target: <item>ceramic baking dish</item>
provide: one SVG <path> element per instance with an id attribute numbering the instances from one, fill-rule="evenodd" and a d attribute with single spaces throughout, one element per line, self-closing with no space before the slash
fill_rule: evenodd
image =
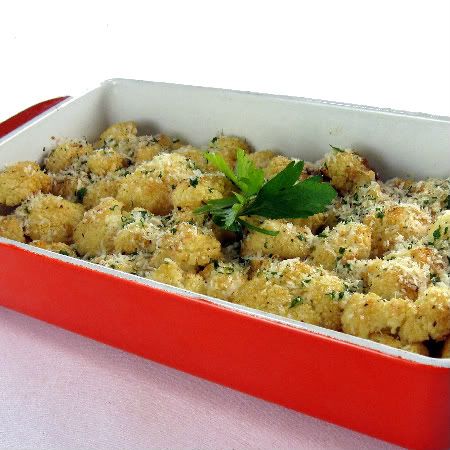
<path id="1" fill-rule="evenodd" d="M 186 291 L 83 261 L 0 238 L 0 304 L 4 306 L 97 340 L 204 378 L 323 419 L 406 447 L 438 449 L 450 447 L 450 360 L 425 357 L 354 337 Z M 160 83 L 117 79 L 108 81 L 79 98 L 54 100 L 38 105 L 0 125 L 0 166 L 20 160 L 40 160 L 52 144 L 52 136 L 93 138 L 111 123 L 123 120 L 136 120 L 140 133 L 161 131 L 176 135 L 194 144 L 203 144 L 219 131 L 245 136 L 258 148 L 277 148 L 289 155 L 314 160 L 321 156 L 330 144 L 355 148 L 369 159 L 382 176 L 407 175 L 446 177 L 450 175 L 450 118 L 303 99 Z"/>

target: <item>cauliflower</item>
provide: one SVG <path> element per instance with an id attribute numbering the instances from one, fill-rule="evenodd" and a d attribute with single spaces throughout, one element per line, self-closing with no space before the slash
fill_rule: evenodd
<path id="1" fill-rule="evenodd" d="M 83 217 L 84 209 L 82 205 L 70 202 L 60 197 L 49 194 L 37 194 L 26 201 L 16 210 L 16 214 L 24 221 L 24 225 L 25 235 L 29 237 L 33 240 L 40 240 L 48 242 L 59 242 L 68 243 L 72 242 L 72 236 L 75 228 Z"/>
<path id="2" fill-rule="evenodd" d="M 60 242 L 55 242 L 51 243 L 44 241 L 38 240 L 30 242 L 30 245 L 57 253 L 68 256 L 75 257 L 77 256 L 74 250 L 68 245 L 64 243 Z"/>
<path id="3" fill-rule="evenodd" d="M 86 209 L 90 209 L 97 205 L 103 198 L 110 197 L 116 197 L 121 180 L 116 178 L 103 178 L 93 183 L 88 185 L 84 188 L 85 190 L 82 196 L 82 202 Z"/>
<path id="4" fill-rule="evenodd" d="M 321 228 L 328 224 L 333 225 L 331 214 L 330 212 L 324 212 L 322 213 L 318 213 L 313 215 L 306 218 L 290 219 L 293 224 L 300 227 L 308 227 L 312 233 L 315 233 Z"/>
<path id="5" fill-rule="evenodd" d="M 395 336 L 402 326 L 410 309 L 413 308 L 412 303 L 408 300 L 400 298 L 394 298 L 388 301 L 373 293 L 364 294 L 358 293 L 353 293 L 344 305 L 341 319 L 343 332 L 360 337 L 367 338 L 374 333 L 387 332 Z"/>
<path id="6" fill-rule="evenodd" d="M 111 144 L 111 141 L 117 143 L 120 141 L 129 139 L 137 135 L 137 130 L 136 123 L 131 121 L 126 122 L 122 122 L 113 124 L 101 133 L 99 141 L 96 146 L 102 146 L 105 144 Z"/>
<path id="7" fill-rule="evenodd" d="M 76 250 L 83 256 L 100 256 L 114 251 L 114 239 L 117 233 L 122 227 L 122 216 L 121 212 L 123 204 L 110 196 L 101 200 L 99 204 L 85 213 L 83 218 L 76 228 L 74 234 L 74 242 Z"/>
<path id="8" fill-rule="evenodd" d="M 336 189 L 342 193 L 348 193 L 353 191 L 356 187 L 368 184 L 375 180 L 375 172 L 368 168 L 366 160 L 349 149 L 340 151 L 334 150 L 327 154 L 324 161 L 324 165 L 322 170 L 325 175 L 330 178 L 332 184 Z"/>
<path id="9" fill-rule="evenodd" d="M 430 273 L 430 278 L 434 276 L 444 275 L 445 272 L 448 268 L 448 262 L 444 256 L 438 252 L 439 251 L 433 247 L 419 246 L 399 250 L 391 252 L 385 255 L 384 259 L 389 260 L 397 258 L 410 258 L 420 266 L 426 270 L 428 269 Z"/>
<path id="10" fill-rule="evenodd" d="M 172 153 L 181 155 L 193 162 L 197 168 L 204 172 L 215 172 L 218 170 L 209 163 L 205 157 L 205 152 L 198 148 L 189 145 L 185 146 L 182 146 Z"/>
<path id="11" fill-rule="evenodd" d="M 369 227 L 365 225 L 356 223 L 340 223 L 329 232 L 326 231 L 315 237 L 311 258 L 314 264 L 322 266 L 327 269 L 334 269 L 339 261 L 344 264 L 348 261 L 359 259 L 366 259 L 370 256 L 371 246 L 371 231 Z"/>
<path id="12" fill-rule="evenodd" d="M 184 180 L 177 184 L 177 185 L 171 194 L 172 203 L 175 208 L 197 208 L 205 204 L 210 200 L 219 199 L 231 194 L 231 185 L 225 177 L 218 174 L 214 175 L 211 174 Z"/>
<path id="13" fill-rule="evenodd" d="M 74 175 L 63 175 L 59 174 L 59 175 L 53 177 L 53 180 L 51 192 L 53 195 L 60 196 L 69 201 L 74 202 L 80 201 L 82 196 L 80 194 L 84 193 L 85 184 L 85 180 L 81 177 Z"/>
<path id="14" fill-rule="evenodd" d="M 254 231 L 250 231 L 243 241 L 241 252 L 242 256 L 254 256 L 271 255 L 282 258 L 291 258 L 298 257 L 305 258 L 310 254 L 311 248 L 312 234 L 309 228 L 305 227 L 298 227 L 289 222 L 285 222 L 280 220 L 272 220 L 268 219 L 259 223 L 255 223 L 258 227 L 272 231 L 278 231 L 277 235 L 273 236 Z"/>
<path id="15" fill-rule="evenodd" d="M 230 301 L 234 294 L 248 279 L 248 268 L 234 262 L 215 261 L 207 265 L 201 273 L 206 282 L 206 294 L 215 297 Z"/>
<path id="16" fill-rule="evenodd" d="M 120 182 L 117 193 L 117 199 L 123 203 L 125 209 L 130 210 L 136 207 L 140 207 L 158 215 L 166 215 L 171 211 L 172 207 L 170 196 L 170 188 L 159 178 L 155 178 L 144 171 L 137 171 L 127 176 Z"/>
<path id="17" fill-rule="evenodd" d="M 431 338 L 438 341 L 443 340 L 450 334 L 450 287 L 442 285 L 430 287 L 422 293 L 414 304 L 408 311 L 406 318 L 399 332 L 399 336 L 403 341 L 408 343 L 425 341 Z"/>
<path id="18" fill-rule="evenodd" d="M 257 151 L 248 155 L 249 159 L 254 163 L 257 168 L 265 169 L 269 165 L 273 158 L 278 155 L 274 152 L 269 150 L 265 150 L 261 151 Z"/>
<path id="19" fill-rule="evenodd" d="M 25 239 L 22 222 L 14 215 L 7 216 L 0 216 L 0 237 L 9 239 L 24 243 Z"/>
<path id="20" fill-rule="evenodd" d="M 78 159 L 82 157 L 87 156 L 93 152 L 93 146 L 82 141 L 75 141 L 71 140 L 58 145 L 49 155 L 45 161 L 45 167 L 49 172 L 58 173 L 68 168 Z"/>
<path id="21" fill-rule="evenodd" d="M 155 267 L 159 267 L 166 258 L 173 260 L 182 270 L 193 272 L 200 266 L 206 266 L 210 261 L 221 258 L 221 247 L 220 243 L 214 236 L 210 230 L 186 223 L 181 223 L 167 230 L 157 242 L 157 248 L 151 262 Z"/>
<path id="22" fill-rule="evenodd" d="M 272 283 L 287 288 L 291 296 L 291 301 L 284 313 L 287 317 L 332 329 L 339 330 L 341 326 L 341 304 L 345 294 L 345 286 L 343 281 L 336 276 L 324 270 L 310 265 L 297 258 L 278 262 L 268 262 L 262 265 L 256 274 L 254 278 L 263 278 Z"/>
<path id="23" fill-rule="evenodd" d="M 348 300 L 344 306 L 342 317 L 343 332 L 366 338 L 374 333 L 387 332 L 393 335 L 397 335 L 403 344 L 411 344 L 425 341 L 429 339 L 444 340 L 450 333 L 450 288 L 446 286 L 431 286 L 413 303 L 409 300 L 400 298 L 394 298 L 388 301 L 373 293 L 365 294 L 354 293 Z"/>
<path id="24" fill-rule="evenodd" d="M 427 234 L 431 222 L 431 218 L 429 214 L 419 209 L 416 205 L 402 204 L 397 205 L 395 204 L 386 207 L 383 212 L 374 212 L 366 216 L 363 223 L 370 227 L 372 231 L 372 256 L 381 256 L 386 252 L 394 249 L 397 244 L 413 239 L 419 240 Z"/>
<path id="25" fill-rule="evenodd" d="M 420 291 L 426 288 L 430 279 L 430 273 L 428 267 L 421 266 L 411 258 L 404 257 L 387 260 L 375 259 L 368 262 L 367 267 L 367 291 L 372 292 L 385 299 L 389 299 L 395 297 L 407 298 L 412 300 L 416 300 Z"/>
<path id="26" fill-rule="evenodd" d="M 142 208 L 135 208 L 129 213 L 122 215 L 122 224 L 123 228 L 118 231 L 114 238 L 114 249 L 116 253 L 135 253 L 139 251 L 153 252 L 156 248 L 156 241 L 162 234 L 162 224 L 161 220 Z"/>
<path id="27" fill-rule="evenodd" d="M 435 222 L 431 226 L 427 235 L 427 240 L 429 244 L 439 249 L 449 249 L 450 245 L 450 209 L 438 216 Z"/>
<path id="28" fill-rule="evenodd" d="M 189 179 L 201 175 L 201 171 L 197 170 L 194 162 L 179 153 L 163 153 L 156 156 L 150 161 L 140 164 L 137 168 L 135 173 L 143 174 L 153 178 L 162 180 L 163 183 L 169 187 L 177 185 L 180 181 Z"/>
<path id="29" fill-rule="evenodd" d="M 165 259 L 157 269 L 149 274 L 149 278 L 153 279 L 153 280 L 202 294 L 206 294 L 205 282 L 203 278 L 198 274 L 191 273 L 183 271 L 175 262 L 170 259 Z"/>
<path id="30" fill-rule="evenodd" d="M 263 277 L 257 277 L 243 283 L 232 295 L 231 300 L 236 303 L 271 313 L 281 315 L 285 315 L 286 311 L 289 307 L 292 301 L 292 296 L 287 288 L 279 285 L 277 285 Z"/>
<path id="31" fill-rule="evenodd" d="M 425 356 L 429 356 L 428 348 L 422 343 L 418 343 L 406 344 L 402 343 L 399 339 L 393 336 L 387 334 L 381 333 L 374 333 L 369 336 L 370 340 L 392 347 L 412 352 L 413 353 L 420 354 Z"/>
<path id="32" fill-rule="evenodd" d="M 244 139 L 234 136 L 227 136 L 224 135 L 213 138 L 210 143 L 211 151 L 218 151 L 223 157 L 228 164 L 232 167 L 234 167 L 236 160 L 236 153 L 238 148 L 242 149 L 246 153 L 250 153 L 251 149 L 248 143 Z"/>
<path id="33" fill-rule="evenodd" d="M 117 170 L 125 166 L 125 160 L 123 156 L 119 153 L 111 149 L 107 148 L 98 150 L 89 155 L 87 162 L 87 165 L 90 171 L 96 175 L 100 176 L 104 176 L 109 173 Z"/>
<path id="34" fill-rule="evenodd" d="M 157 143 L 153 143 L 155 144 L 151 144 L 137 148 L 134 153 L 134 162 L 138 165 L 146 161 L 150 161 L 157 155 L 163 151 L 163 147 Z"/>
<path id="35" fill-rule="evenodd" d="M 16 206 L 29 197 L 39 192 L 48 193 L 51 188 L 51 178 L 41 170 L 37 163 L 28 161 L 24 161 L 8 166 L 0 171 L 0 203 L 9 206 Z"/>
<path id="36" fill-rule="evenodd" d="M 287 166 L 292 160 L 282 155 L 278 155 L 270 159 L 270 160 L 264 169 L 264 174 L 266 179 L 268 180 L 272 178 L 287 167 Z"/>
<path id="37" fill-rule="evenodd" d="M 118 254 L 113 254 L 98 256 L 92 259 L 91 262 L 113 269 L 128 273 L 135 273 L 135 260 L 133 256 Z"/>

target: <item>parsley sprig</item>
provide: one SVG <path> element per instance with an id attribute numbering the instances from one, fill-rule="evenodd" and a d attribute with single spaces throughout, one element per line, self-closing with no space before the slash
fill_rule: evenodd
<path id="1" fill-rule="evenodd" d="M 325 210 L 337 194 L 330 184 L 323 182 L 320 176 L 314 176 L 299 182 L 299 178 L 304 166 L 304 161 L 293 161 L 284 169 L 269 181 L 265 181 L 263 170 L 256 167 L 251 159 L 247 157 L 243 149 L 237 149 L 237 159 L 234 172 L 229 166 L 220 153 L 208 152 L 204 155 L 208 161 L 223 173 L 240 190 L 229 197 L 211 201 L 194 211 L 198 214 L 205 213 L 211 214 L 214 223 L 224 229 L 241 233 L 244 228 L 274 236 L 279 232 L 257 227 L 242 217 L 257 216 L 273 219 L 284 219 L 305 218 Z"/>

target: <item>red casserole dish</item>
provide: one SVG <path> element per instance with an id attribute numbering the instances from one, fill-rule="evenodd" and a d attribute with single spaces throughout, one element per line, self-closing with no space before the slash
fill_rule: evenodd
<path id="1" fill-rule="evenodd" d="M 261 398 L 405 447 L 437 449 L 450 447 L 450 360 L 432 359 L 318 327 L 297 322 L 185 291 L 86 262 L 0 238 L 0 304 L 4 306 L 127 351 Z M 11 161 L 12 156 L 1 159 L 3 147 L 17 138 L 29 142 L 26 132 L 34 126 L 51 128 L 53 116 L 72 104 L 63 98 L 52 100 L 28 109 L 0 125 L 0 136 L 10 133 L 0 144 L 0 163 Z M 119 80 L 106 83 L 100 89 L 109 89 L 94 100 L 101 104 L 115 101 L 108 96 L 118 95 L 121 88 L 134 95 L 141 89 L 202 89 Z M 295 101 L 314 107 L 346 108 L 359 114 L 376 114 L 371 120 L 389 120 L 389 116 L 405 119 L 402 113 L 368 110 L 305 100 L 268 97 L 268 101 L 287 103 Z M 437 130 L 444 121 L 442 140 L 449 120 L 413 115 L 405 118 L 413 125 L 414 120 L 438 122 Z M 209 95 L 246 96 L 255 95 L 205 89 Z M 25 123 L 49 107 L 51 112 L 40 116 L 30 124 Z M 128 110 L 126 119 L 134 119 Z M 21 154 L 15 160 L 25 159 Z"/>

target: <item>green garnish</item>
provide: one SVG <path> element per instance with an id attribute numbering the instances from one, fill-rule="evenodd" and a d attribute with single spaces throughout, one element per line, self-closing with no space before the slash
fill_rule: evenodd
<path id="1" fill-rule="evenodd" d="M 68 252 L 67 252 L 64 250 L 60 250 L 58 253 L 62 255 L 69 256 Z"/>
<path id="2" fill-rule="evenodd" d="M 196 214 L 209 213 L 214 223 L 224 229 L 241 233 L 244 227 L 250 230 L 276 236 L 278 232 L 261 228 L 243 219 L 242 217 L 259 216 L 271 219 L 284 219 L 305 218 L 325 210 L 337 194 L 330 184 L 323 182 L 320 176 L 314 176 L 302 181 L 298 181 L 304 165 L 303 161 L 293 161 L 284 169 L 269 181 L 265 181 L 263 170 L 256 167 L 251 159 L 247 157 L 244 151 L 238 147 L 236 167 L 234 172 L 220 154 L 212 152 L 205 153 L 206 159 L 219 170 L 238 188 L 240 192 L 233 192 L 234 196 L 216 200 L 211 200 L 205 205 L 195 210 Z"/>
<path id="3" fill-rule="evenodd" d="M 87 192 L 87 190 L 84 186 L 83 188 L 81 188 L 76 191 L 75 190 L 75 195 L 77 199 L 81 204 Z"/>
<path id="4" fill-rule="evenodd" d="M 345 150 L 338 147 L 332 146 L 334 145 L 329 144 L 331 148 L 335 151 L 340 152 L 344 152 Z"/>
<path id="5" fill-rule="evenodd" d="M 446 209 L 450 209 L 450 194 L 449 194 L 446 199 Z"/>
<path id="6" fill-rule="evenodd" d="M 198 177 L 194 177 L 196 178 L 190 178 L 189 180 L 190 186 L 195 187 L 198 185 L 199 181 Z"/>
<path id="7" fill-rule="evenodd" d="M 304 299 L 302 297 L 298 296 L 293 298 L 289 307 L 289 309 L 293 308 L 299 304 L 303 303 Z"/>
<path id="8" fill-rule="evenodd" d="M 433 232 L 433 236 L 434 240 L 437 240 L 441 238 L 441 228 L 440 226 L 435 230 Z"/>

